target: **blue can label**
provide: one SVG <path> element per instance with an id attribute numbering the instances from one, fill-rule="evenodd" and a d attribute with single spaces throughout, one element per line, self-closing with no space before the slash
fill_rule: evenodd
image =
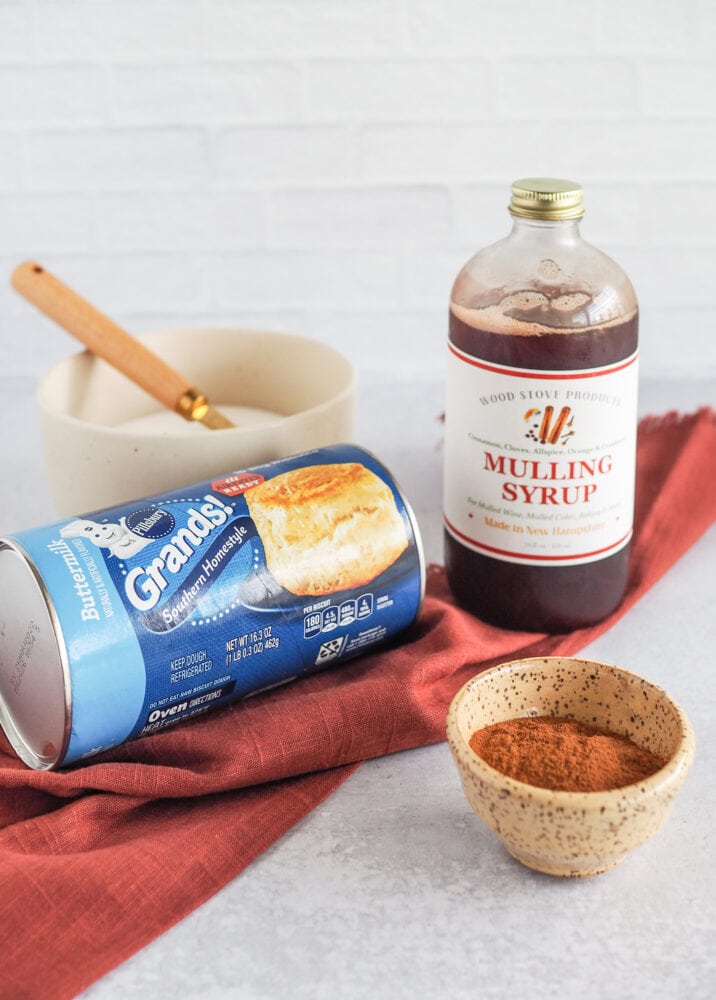
<path id="1" fill-rule="evenodd" d="M 73 762 L 245 695 L 358 655 L 402 630 L 416 618 L 422 597 L 424 568 L 412 516 L 388 472 L 374 457 L 354 445 L 329 447 L 157 496 L 14 535 L 39 574 L 56 617 L 68 666 L 72 711 L 69 744 L 60 763 Z"/>

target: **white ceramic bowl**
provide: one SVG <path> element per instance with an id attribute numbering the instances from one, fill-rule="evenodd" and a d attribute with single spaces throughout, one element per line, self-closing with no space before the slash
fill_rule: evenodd
<path id="1" fill-rule="evenodd" d="M 193 328 L 155 332 L 139 338 L 206 394 L 210 402 L 238 425 L 232 429 L 210 430 L 161 408 L 160 404 L 120 373 L 87 351 L 66 358 L 45 375 L 38 390 L 48 483 L 59 515 L 70 516 L 200 481 L 211 477 L 314 448 L 352 440 L 354 426 L 355 382 L 352 364 L 336 350 L 319 341 L 288 333 L 233 329 Z"/>

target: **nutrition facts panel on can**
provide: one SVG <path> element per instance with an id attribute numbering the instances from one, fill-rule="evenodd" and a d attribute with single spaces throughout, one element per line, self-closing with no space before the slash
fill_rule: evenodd
<path id="1" fill-rule="evenodd" d="M 347 599 L 336 605 L 327 600 L 318 606 L 312 606 L 304 612 L 303 621 L 303 633 L 305 638 L 310 638 L 359 621 L 363 621 L 372 615 L 374 610 L 374 598 L 372 593 L 364 593 L 355 598 Z"/>

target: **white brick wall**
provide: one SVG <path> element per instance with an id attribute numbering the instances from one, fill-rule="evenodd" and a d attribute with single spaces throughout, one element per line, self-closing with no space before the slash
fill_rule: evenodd
<path id="1" fill-rule="evenodd" d="M 0 374 L 34 378 L 75 344 L 14 296 L 6 283 L 14 264 L 27 257 L 38 258 L 133 330 L 207 323 L 284 327 L 321 337 L 347 352 L 366 372 L 379 367 L 433 373 L 443 365 L 447 297 L 454 273 L 471 253 L 509 230 L 506 205 L 510 180 L 531 173 L 571 176 L 585 184 L 587 206 L 583 234 L 625 265 L 642 303 L 643 375 L 716 376 L 716 4 L 708 0 L 374 0 L 0 0 Z"/>

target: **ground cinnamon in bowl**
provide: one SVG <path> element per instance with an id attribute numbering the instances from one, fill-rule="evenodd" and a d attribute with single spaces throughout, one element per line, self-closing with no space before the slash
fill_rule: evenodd
<path id="1" fill-rule="evenodd" d="M 569 657 L 520 658 L 475 674 L 453 697 L 446 719 L 446 733 L 465 797 L 473 811 L 519 861 L 531 869 L 560 877 L 585 877 L 606 871 L 618 864 L 633 850 L 648 841 L 665 823 L 694 758 L 694 732 L 683 710 L 667 693 L 652 682 L 615 665 Z"/>
<path id="2" fill-rule="evenodd" d="M 627 737 L 592 725 L 560 717 L 538 716 L 512 719 L 487 726 L 471 734 L 469 745 L 486 763 L 511 778 L 536 786 L 558 791 L 589 792 L 606 791 L 639 782 L 662 768 L 667 761 L 638 746 Z"/>

